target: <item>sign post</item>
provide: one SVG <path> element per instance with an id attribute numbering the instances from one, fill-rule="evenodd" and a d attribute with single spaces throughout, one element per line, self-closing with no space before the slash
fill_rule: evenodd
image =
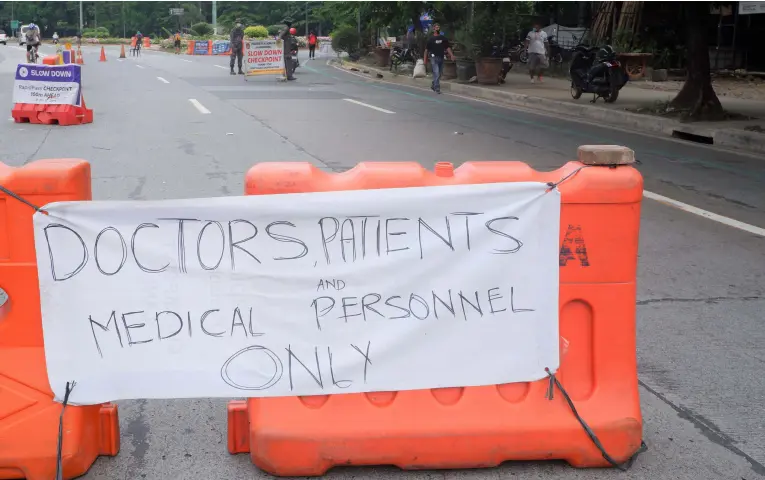
<path id="1" fill-rule="evenodd" d="M 284 60 L 284 48 L 282 39 L 275 40 L 273 39 L 260 39 L 256 40 L 244 40 L 244 47 L 245 81 L 249 76 L 272 75 L 279 75 L 286 79 L 286 74 Z"/>

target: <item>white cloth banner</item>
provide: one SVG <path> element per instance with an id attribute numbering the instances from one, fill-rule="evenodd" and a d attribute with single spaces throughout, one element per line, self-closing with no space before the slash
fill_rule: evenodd
<path id="1" fill-rule="evenodd" d="M 531 182 L 139 202 L 66 202 L 46 206 L 49 215 L 35 213 L 34 220 L 47 369 L 52 390 L 62 400 L 67 380 L 78 382 L 69 399 L 77 405 L 136 398 L 239 397 L 307 395 L 485 385 L 539 380 L 559 366 L 558 306 L 559 276 L 558 258 L 560 195 L 543 184 Z"/>

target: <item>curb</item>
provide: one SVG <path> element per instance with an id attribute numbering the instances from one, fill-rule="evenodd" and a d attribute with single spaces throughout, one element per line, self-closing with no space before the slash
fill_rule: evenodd
<path id="1" fill-rule="evenodd" d="M 765 134 L 730 128 L 712 129 L 682 123 L 676 120 L 644 115 L 580 104 L 575 104 L 506 91 L 488 89 L 466 84 L 444 81 L 441 85 L 442 90 L 480 99 L 557 113 L 588 120 L 608 126 L 614 126 L 646 133 L 658 134 L 695 141 L 699 143 L 712 145 L 759 154 L 765 153 Z M 391 72 L 346 61 L 341 61 L 340 67 L 380 75 L 378 81 L 386 75 L 393 76 Z M 407 83 L 419 86 L 423 85 L 412 77 L 399 76 Z"/>

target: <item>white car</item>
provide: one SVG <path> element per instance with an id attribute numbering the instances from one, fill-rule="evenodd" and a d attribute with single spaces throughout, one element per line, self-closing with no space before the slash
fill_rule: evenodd
<path id="1" fill-rule="evenodd" d="M 0 43 L 4 44 L 2 45 L 7 45 L 7 36 L 4 31 L 0 31 Z"/>

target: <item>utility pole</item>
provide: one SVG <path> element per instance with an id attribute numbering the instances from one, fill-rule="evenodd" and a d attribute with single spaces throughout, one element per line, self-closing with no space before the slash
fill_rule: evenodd
<path id="1" fill-rule="evenodd" d="M 217 35 L 217 9 L 216 0 L 212 0 L 212 21 L 214 34 Z"/>
<path id="2" fill-rule="evenodd" d="M 126 29 L 125 10 L 125 1 L 123 0 L 122 3 L 122 9 L 123 29 L 123 38 L 127 38 L 126 35 Z"/>
<path id="3" fill-rule="evenodd" d="M 82 0 L 80 0 L 79 5 L 79 33 L 83 33 L 82 32 L 84 28 L 83 19 L 83 4 Z"/>
<path id="4" fill-rule="evenodd" d="M 308 26 L 309 10 L 308 1 L 306 1 L 305 4 L 305 24 L 306 22 L 305 29 L 305 36 L 308 37 L 309 33 L 309 24 Z"/>

